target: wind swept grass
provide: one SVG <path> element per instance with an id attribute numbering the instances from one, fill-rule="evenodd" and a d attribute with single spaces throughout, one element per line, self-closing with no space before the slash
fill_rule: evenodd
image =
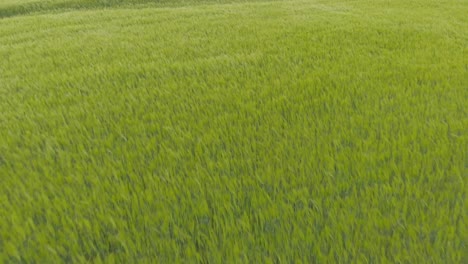
<path id="1" fill-rule="evenodd" d="M 467 1 L 288 1 L 158 7 L 152 6 L 52 10 L 0 19 L 0 252 L 0 263 L 104 262 L 200 262 L 219 263 L 229 262 L 384 263 L 467 263 L 467 247 L 468 99 L 467 22 L 468 5 Z"/>

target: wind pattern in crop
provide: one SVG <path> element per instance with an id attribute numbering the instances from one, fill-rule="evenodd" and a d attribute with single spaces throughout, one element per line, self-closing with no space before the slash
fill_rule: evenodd
<path id="1" fill-rule="evenodd" d="M 467 200 L 468 153 L 468 0 L 348 1 L 343 0 L 235 1 L 111 1 L 63 0 L 40 1 L 0 0 L 0 263 L 291 263 L 468 263 Z"/>

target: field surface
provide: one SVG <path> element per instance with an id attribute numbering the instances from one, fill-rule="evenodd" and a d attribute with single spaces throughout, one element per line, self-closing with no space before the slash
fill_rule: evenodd
<path id="1" fill-rule="evenodd" d="M 378 263 L 468 263 L 468 7 L 468 0 L 384 0 L 188 1 L 0 0 L 0 263 Z"/>

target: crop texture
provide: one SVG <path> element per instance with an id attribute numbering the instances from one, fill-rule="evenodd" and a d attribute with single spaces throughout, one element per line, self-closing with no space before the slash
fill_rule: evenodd
<path id="1" fill-rule="evenodd" d="M 468 263 L 468 186 L 468 1 L 464 0 L 374 0 L 204 1 L 0 0 L 0 263 L 424 263 Z"/>

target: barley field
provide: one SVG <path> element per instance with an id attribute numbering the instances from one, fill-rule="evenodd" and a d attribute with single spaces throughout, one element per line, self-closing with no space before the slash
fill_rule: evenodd
<path id="1" fill-rule="evenodd" d="M 0 0 L 0 263 L 412 263 L 468 263 L 468 0 L 208 0 L 204 1 L 188 0 Z"/>

